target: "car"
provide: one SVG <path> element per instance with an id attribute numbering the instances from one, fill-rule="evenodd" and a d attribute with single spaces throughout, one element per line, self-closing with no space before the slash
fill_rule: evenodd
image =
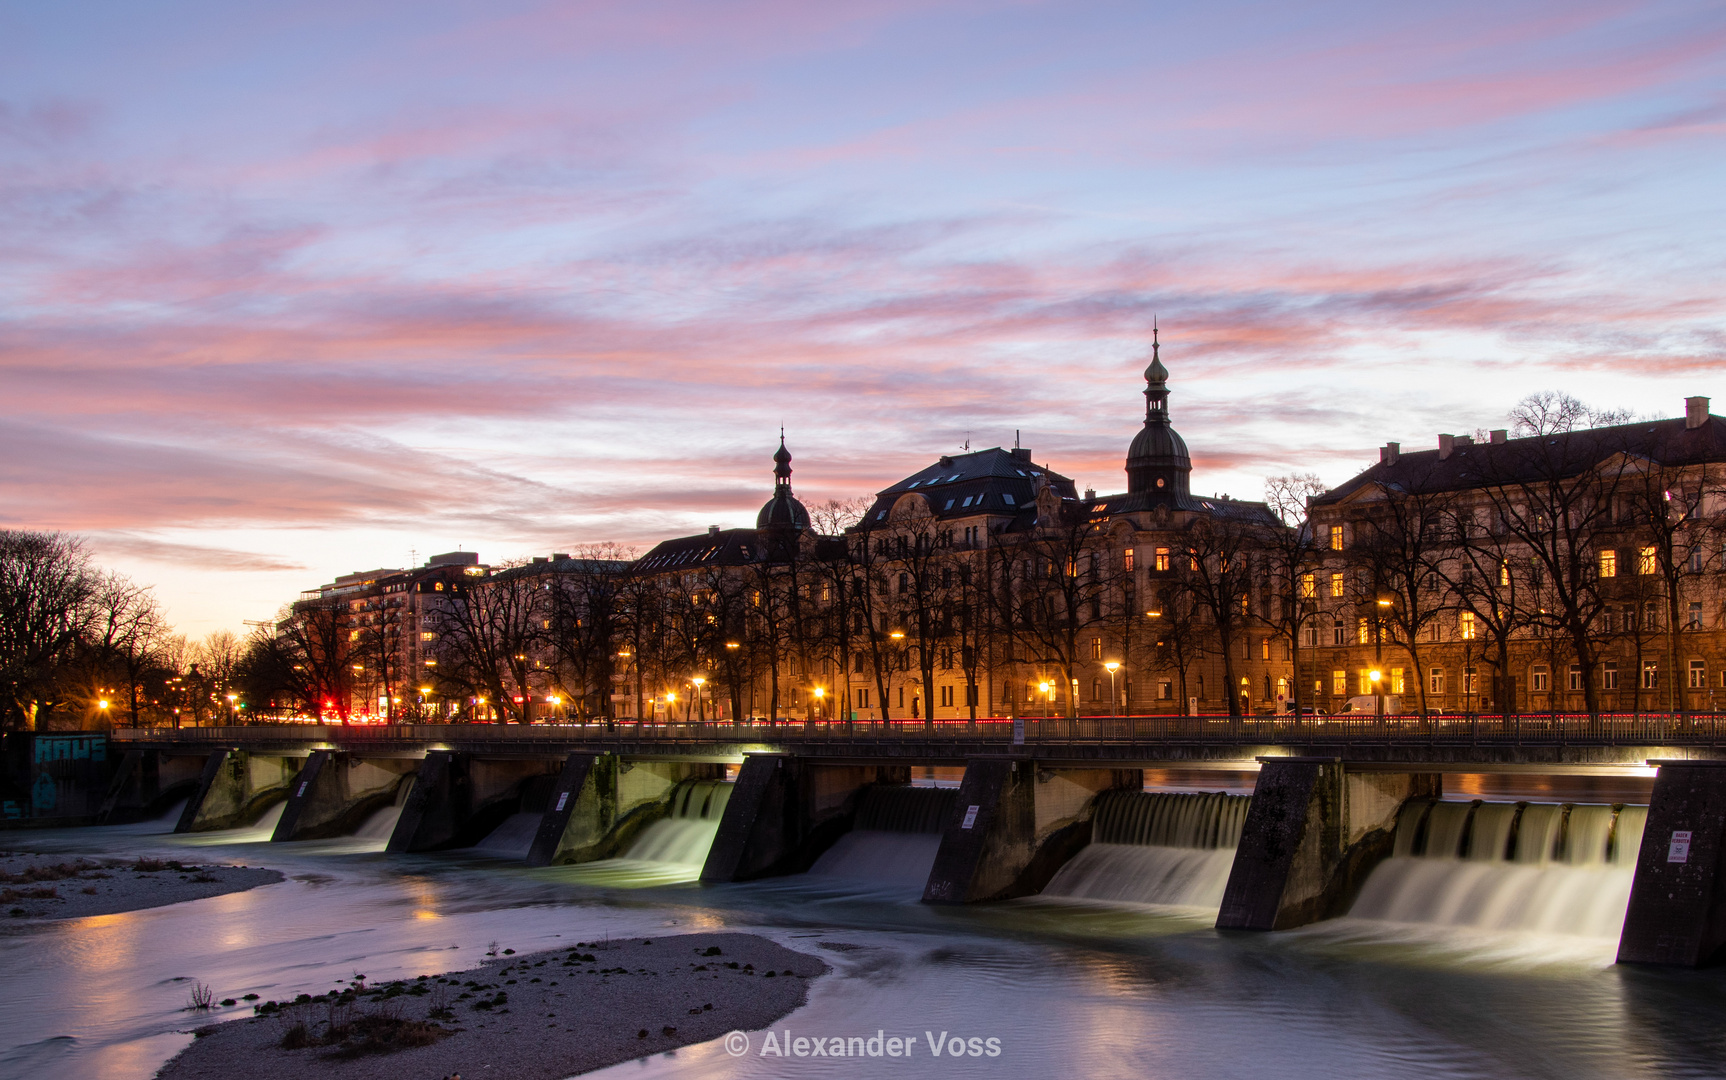
<path id="1" fill-rule="evenodd" d="M 1357 715 L 1361 714 L 1376 715 L 1380 713 L 1379 701 L 1383 702 L 1382 715 L 1397 715 L 1403 712 L 1403 695 L 1386 694 L 1381 696 L 1373 695 L 1358 695 L 1349 698 L 1338 711 L 1338 715 Z"/>
<path id="2" fill-rule="evenodd" d="M 1316 716 L 1321 717 L 1327 715 L 1324 709 L 1311 706 L 1302 706 L 1300 712 L 1302 716 Z M 1294 703 L 1291 701 L 1284 701 L 1282 707 L 1282 713 L 1294 713 Z"/>

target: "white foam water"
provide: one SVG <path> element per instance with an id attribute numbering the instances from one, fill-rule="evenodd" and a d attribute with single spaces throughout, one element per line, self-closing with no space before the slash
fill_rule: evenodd
<path id="1" fill-rule="evenodd" d="M 394 830 L 401 813 L 401 806 L 397 805 L 381 809 L 370 816 L 353 834 L 356 839 L 375 841 L 386 844 Z"/>
<path id="2" fill-rule="evenodd" d="M 1351 918 L 1506 932 L 1616 939 L 1621 931 L 1647 808 L 1633 806 L 1485 803 L 1411 803 L 1400 816 L 1394 855 L 1375 868 L 1349 912 Z"/>
<path id="3" fill-rule="evenodd" d="M 1145 845 L 1093 843 L 1064 865 L 1045 888 L 1042 895 L 1110 902 L 1213 909 L 1219 908 L 1236 853 L 1233 847 L 1208 849 Z"/>

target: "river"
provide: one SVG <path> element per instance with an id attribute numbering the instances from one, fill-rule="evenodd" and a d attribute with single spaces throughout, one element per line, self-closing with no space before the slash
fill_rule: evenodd
<path id="1" fill-rule="evenodd" d="M 361 972 L 374 981 L 472 966 L 492 946 L 528 951 L 585 940 L 720 928 L 752 931 L 821 956 L 835 969 L 778 1028 L 809 1036 L 915 1035 L 917 1057 L 838 1059 L 761 1056 L 761 1035 L 737 1058 L 715 1041 L 591 1075 L 642 1077 L 871 1076 L 1221 1078 L 1548 1077 L 1559 1080 L 1726 1075 L 1726 975 L 1614 967 L 1612 939 L 1343 919 L 1284 934 L 1218 934 L 1199 911 L 1038 899 L 962 909 L 926 907 L 906 883 L 872 891 L 868 879 L 835 872 L 715 888 L 693 885 L 690 862 L 640 862 L 531 870 L 482 852 L 386 857 L 377 834 L 336 841 L 268 845 L 265 829 L 173 837 L 169 820 L 134 826 L 9 835 L 9 849 L 269 865 L 289 875 L 281 884 L 175 906 L 59 923 L 0 925 L 0 1077 L 143 1080 L 191 1039 L 184 1031 L 207 1021 L 183 1010 L 193 981 L 208 983 L 220 996 L 316 994 Z M 928 1059 L 927 1035 L 999 1038 L 1001 1056 Z"/>

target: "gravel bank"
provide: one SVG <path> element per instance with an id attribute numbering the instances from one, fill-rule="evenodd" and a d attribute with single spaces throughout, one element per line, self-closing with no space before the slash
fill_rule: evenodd
<path id="1" fill-rule="evenodd" d="M 283 874 L 273 870 L 219 865 L 195 865 L 144 859 L 129 862 L 50 855 L 0 853 L 0 917 L 19 919 L 66 919 L 131 911 L 246 890 L 284 880 Z"/>
<path id="2" fill-rule="evenodd" d="M 282 1007 L 259 1003 L 263 1015 L 198 1028 L 199 1038 L 158 1073 L 159 1080 L 227 1080 L 242 1073 L 250 1080 L 357 1080 L 507 1077 L 513 1080 L 550 1080 L 716 1038 L 730 1031 L 763 1028 L 805 1003 L 809 980 L 828 970 L 822 961 L 750 934 L 714 933 L 581 944 L 575 948 L 524 955 L 501 955 L 475 969 L 340 992 Z"/>

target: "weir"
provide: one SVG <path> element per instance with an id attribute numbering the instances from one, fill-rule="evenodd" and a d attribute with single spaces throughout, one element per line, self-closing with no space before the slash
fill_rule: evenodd
<path id="1" fill-rule="evenodd" d="M 759 754 L 746 756 L 700 877 L 704 883 L 726 882 L 805 872 L 842 836 L 851 830 L 865 789 L 873 784 L 909 784 L 909 766 L 832 764 L 803 760 L 785 755 Z"/>
<path id="2" fill-rule="evenodd" d="M 677 796 L 687 793 L 689 782 L 722 780 L 725 766 L 712 762 L 621 759 L 614 755 L 571 755 L 566 759 L 546 793 L 525 857 L 529 866 L 540 866 L 584 863 L 619 857 L 631 849 L 642 835 L 660 821 L 678 816 Z"/>
<path id="3" fill-rule="evenodd" d="M 362 759 L 348 754 L 322 750 L 313 752 L 292 781 L 285 806 L 271 839 L 278 842 L 329 838 L 350 835 L 378 811 L 394 805 L 404 783 L 409 783 L 417 764 L 414 760 L 389 759 Z"/>
<path id="4" fill-rule="evenodd" d="M 925 887 L 940 844 L 942 826 L 950 816 L 957 796 L 957 790 L 878 783 L 863 790 L 851 829 L 817 859 L 809 871 L 810 876 L 849 880 L 872 885 L 921 890 Z"/>
<path id="5" fill-rule="evenodd" d="M 1249 796 L 1214 793 L 1159 793 L 1107 791 L 1097 797 L 1090 844 L 1063 866 L 1043 890 L 1043 895 L 1089 900 L 1216 909 L 1221 903 L 1251 800 Z"/>
<path id="6" fill-rule="evenodd" d="M 1399 815 L 1392 856 L 1374 868 L 1349 912 L 1351 916 L 1389 921 L 1614 939 L 1620 934 L 1647 810 L 1637 805 L 1563 804 L 1410 800 Z"/>
<path id="7" fill-rule="evenodd" d="M 287 799 L 292 784 L 303 763 L 297 758 L 252 753 L 242 750 L 214 751 L 205 762 L 196 785 L 187 796 L 187 802 L 174 831 L 180 833 L 223 830 L 255 822 L 268 808 Z"/>

